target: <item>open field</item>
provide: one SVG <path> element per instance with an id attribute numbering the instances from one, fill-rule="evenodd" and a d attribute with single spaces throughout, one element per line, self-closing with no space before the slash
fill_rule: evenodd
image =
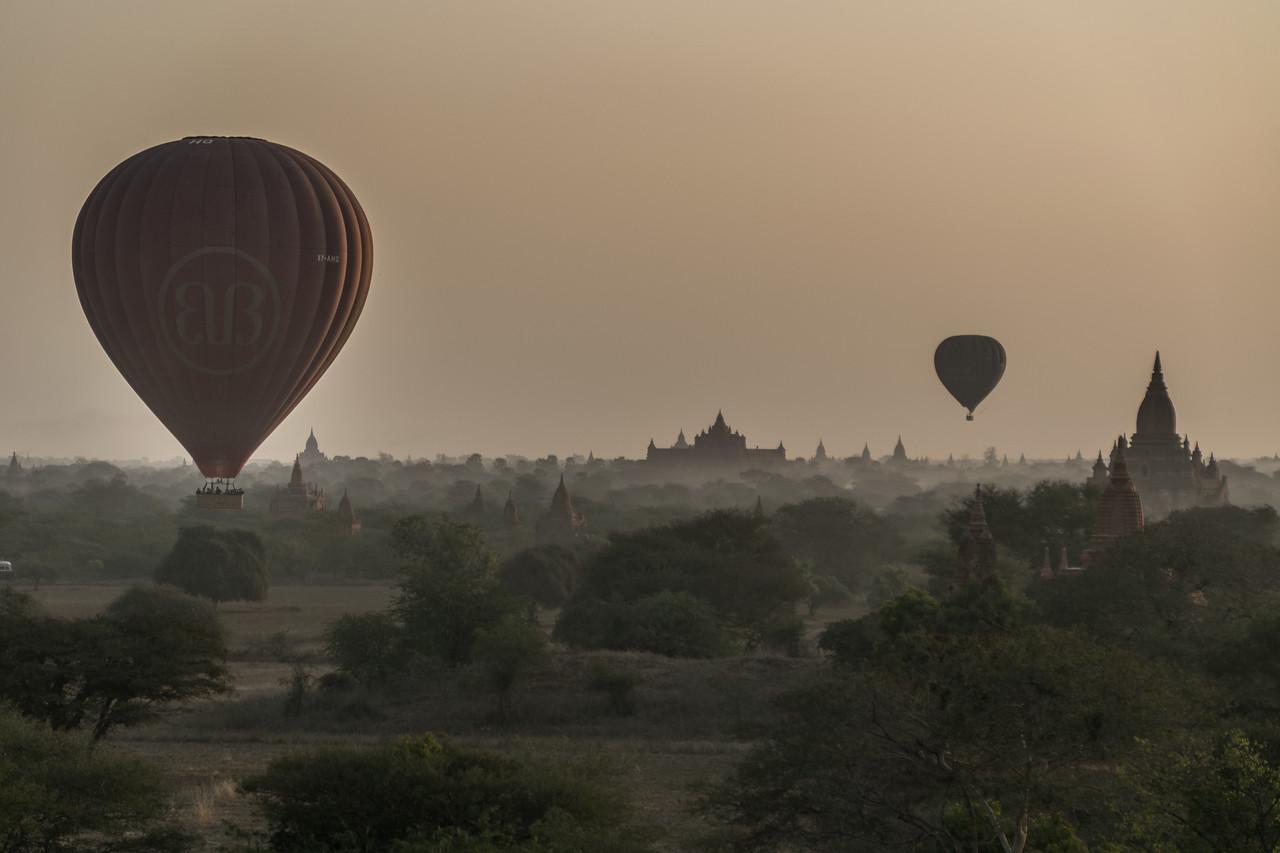
<path id="1" fill-rule="evenodd" d="M 663 832 L 662 850 L 687 851 L 707 828 L 689 809 L 694 787 L 723 777 L 749 748 L 749 726 L 767 715 L 771 697 L 809 675 L 819 663 L 814 658 L 792 659 L 767 655 L 710 660 L 674 660 L 646 654 L 558 652 L 517 690 L 516 719 L 500 727 L 492 724 L 493 697 L 475 673 L 436 670 L 419 673 L 408 687 L 393 693 L 372 693 L 363 689 L 312 692 L 303 715 L 289 718 L 283 711 L 284 683 L 299 664 L 315 677 L 328 670 L 320 650 L 324 625 L 341 614 L 383 609 L 395 594 L 392 585 L 273 586 L 268 602 L 224 604 L 219 611 L 229 633 L 236 694 L 171 716 L 158 724 L 113 734 L 114 747 L 149 758 L 164 768 L 172 782 L 174 809 L 206 838 L 205 850 L 217 850 L 226 840 L 227 822 L 249 829 L 257 825 L 250 803 L 236 792 L 236 783 L 284 752 L 325 744 L 373 743 L 382 738 L 433 731 L 465 744 L 543 760 L 578 762 L 598 768 L 625 793 L 645 822 Z M 119 585 L 44 585 L 35 595 L 52 614 L 65 617 L 93 615 L 125 589 Z M 588 689 L 589 670 L 600 663 L 638 675 L 634 716 L 618 717 L 611 712 L 604 696 Z M 847 610 L 824 613 L 809 626 L 815 634 L 826 621 L 854 614 Z"/>

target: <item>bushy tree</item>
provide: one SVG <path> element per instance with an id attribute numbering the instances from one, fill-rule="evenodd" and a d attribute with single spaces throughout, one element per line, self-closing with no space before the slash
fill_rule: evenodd
<path id="1" fill-rule="evenodd" d="M 537 545 L 518 552 L 503 563 L 499 572 L 502 587 L 512 595 L 524 597 L 542 607 L 553 608 L 563 607 L 575 590 L 580 569 L 574 552 L 560 545 Z"/>
<path id="2" fill-rule="evenodd" d="M 163 823 L 170 793 L 156 770 L 138 760 L 103 752 L 89 753 L 82 735 L 55 731 L 0 708 L 0 851 L 7 853 L 106 853 L 125 850 L 135 853 L 172 853 L 188 849 L 193 839 L 177 828 Z"/>
<path id="3" fill-rule="evenodd" d="M 561 612 L 553 635 L 556 640 L 578 648 L 649 652 L 672 657 L 714 657 L 725 653 L 729 647 L 721 620 L 710 605 L 688 593 L 665 590 L 631 602 L 613 601 L 586 597 L 576 598 Z M 762 634 L 766 624 L 758 628 Z"/>
<path id="4" fill-rule="evenodd" d="M 843 665 L 779 701 L 779 718 L 729 782 L 705 800 L 710 813 L 739 828 L 734 850 L 842 851 L 850 849 L 1025 850 L 1034 827 L 1087 799 L 1081 776 L 1105 775 L 1141 735 L 1154 736 L 1195 715 L 1195 678 L 1129 652 L 1101 645 L 1083 634 L 1029 623 L 1025 609 L 990 582 L 941 603 L 916 590 L 861 623 L 843 625 L 825 644 L 836 647 Z"/>
<path id="5" fill-rule="evenodd" d="M 887 565 L 874 574 L 866 592 L 866 601 L 868 606 L 874 610 L 900 596 L 913 586 L 910 575 L 905 569 L 897 565 Z"/>
<path id="6" fill-rule="evenodd" d="M 627 809 L 598 780 L 578 774 L 530 766 L 490 754 L 457 748 L 430 737 L 404 739 L 374 748 L 332 748 L 274 759 L 265 772 L 246 780 L 242 788 L 257 801 L 267 823 L 271 850 L 281 853 L 345 853 L 392 850 L 420 853 L 448 853 L 452 851 L 513 851 L 517 853 L 586 853 L 608 837 L 610 849 L 625 853 L 648 850 L 642 834 L 629 827 Z"/>
<path id="7" fill-rule="evenodd" d="M 409 657 L 403 629 L 393 614 L 384 611 L 359 614 L 345 614 L 327 626 L 324 633 L 326 652 L 339 669 L 366 684 L 385 685 L 394 680 L 406 667 Z"/>
<path id="8" fill-rule="evenodd" d="M 982 491 L 987 520 L 995 541 L 1025 564 L 1039 564 L 1046 546 L 1057 547 L 1065 545 L 1071 554 L 1080 554 L 1088 543 L 1096 515 L 1100 492 L 1090 484 L 1046 480 L 1038 483 L 1028 491 L 984 485 Z M 967 496 L 944 512 L 943 522 L 952 542 L 957 544 L 967 527 L 972 497 Z"/>
<path id="9" fill-rule="evenodd" d="M 801 559 L 798 563 L 809 587 L 809 592 L 805 600 L 810 617 L 815 617 L 819 609 L 825 607 L 837 607 L 850 603 L 854 597 L 851 592 L 837 577 L 815 573 L 811 561 Z"/>
<path id="10" fill-rule="evenodd" d="M 1280 768 L 1264 747 L 1236 728 L 1214 736 L 1193 738 L 1162 744 L 1143 739 L 1139 753 L 1122 774 L 1131 787 L 1133 801 L 1126 803 L 1121 840 L 1141 850 L 1175 850 L 1181 853 L 1217 853 L 1222 850 L 1243 853 L 1274 853 L 1280 849 Z"/>
<path id="11" fill-rule="evenodd" d="M 815 575 L 835 578 L 850 590 L 858 590 L 864 587 L 872 572 L 886 562 L 895 558 L 899 548 L 898 537 L 889 524 L 877 514 L 844 497 L 817 497 L 780 507 L 770 518 L 770 528 L 789 555 L 809 562 Z"/>
<path id="12" fill-rule="evenodd" d="M 435 657 L 455 666 L 471 661 L 477 631 L 495 624 L 517 609 L 517 602 L 500 588 L 495 559 L 478 527 L 444 518 L 431 519 L 421 516 L 412 516 L 398 521 L 391 536 L 397 553 L 404 562 L 394 612 L 404 626 L 410 649 Z"/>
<path id="13" fill-rule="evenodd" d="M 157 583 L 172 585 L 191 594 L 207 598 L 216 603 L 224 601 L 261 601 L 266 597 L 269 581 L 265 548 L 259 536 L 251 531 L 215 528 L 210 526 L 181 527 L 176 542 L 157 570 L 155 576 Z"/>
<path id="14" fill-rule="evenodd" d="M 628 631 L 608 627 L 609 622 L 625 615 L 629 624 L 643 627 L 671 620 L 685 624 L 702 621 L 700 614 L 708 608 L 723 628 L 733 632 L 750 647 L 760 642 L 764 628 L 810 592 L 803 573 L 771 534 L 767 520 L 737 510 L 717 510 L 689 520 L 611 535 L 607 546 L 595 554 L 587 564 L 582 581 L 557 625 L 556 636 L 573 645 L 596 648 L 601 636 L 613 637 L 605 647 L 614 649 Z M 649 611 L 636 619 L 636 610 Z"/>
<path id="15" fill-rule="evenodd" d="M 512 715 L 512 695 L 517 681 L 545 660 L 547 655 L 547 639 L 541 628 L 513 615 L 509 615 L 496 624 L 477 631 L 474 658 L 497 696 L 496 718 L 500 722 L 508 722 Z"/>
<path id="16" fill-rule="evenodd" d="M 229 690 L 225 635 L 210 605 L 174 590 L 159 588 L 132 588 L 115 600 L 101 617 L 77 620 L 60 620 L 30 612 L 0 618 L 0 699 L 11 703 L 24 714 L 46 721 L 56 730 L 87 729 L 95 743 L 117 726 L 131 726 L 152 720 L 162 709 Z"/>
<path id="17" fill-rule="evenodd" d="M 1152 653 L 1178 658 L 1201 666 L 1225 643 L 1234 642 L 1251 619 L 1268 614 L 1280 585 L 1280 549 L 1271 543 L 1280 525 L 1273 509 L 1222 508 L 1179 511 L 1139 533 L 1113 543 L 1090 569 L 1068 583 L 1036 582 L 1029 589 L 1047 619 L 1056 625 L 1084 627 L 1096 635 Z"/>

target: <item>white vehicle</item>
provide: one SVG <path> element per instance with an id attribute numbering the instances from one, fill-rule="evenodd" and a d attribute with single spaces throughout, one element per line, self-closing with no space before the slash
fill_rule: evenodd
<path id="1" fill-rule="evenodd" d="M 12 577 L 13 571 L 12 563 L 9 561 L 0 561 L 0 579 L 8 579 Z"/>

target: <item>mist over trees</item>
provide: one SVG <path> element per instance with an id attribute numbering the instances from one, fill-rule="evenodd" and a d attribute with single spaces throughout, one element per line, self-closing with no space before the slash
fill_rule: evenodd
<path id="1" fill-rule="evenodd" d="M 193 706 L 192 717 L 268 726 L 277 735 L 368 727 L 386 738 L 373 745 L 320 749 L 264 764 L 241 791 L 265 816 L 267 849 L 343 849 L 335 821 L 358 820 L 370 842 L 410 850 L 571 852 L 595 848 L 606 824 L 632 820 L 623 793 L 604 786 L 568 784 L 564 768 L 421 738 L 423 719 L 472 733 L 561 737 L 619 731 L 642 741 L 688 725 L 691 739 L 722 738 L 732 765 L 686 798 L 709 833 L 703 848 L 740 853 L 878 850 L 1079 853 L 1275 851 L 1280 797 L 1280 619 L 1280 520 L 1269 506 L 1178 511 L 1113 544 L 1084 572 L 1042 577 L 1045 549 L 1077 559 L 1092 535 L 1099 497 L 1083 462 L 1009 464 L 989 453 L 986 460 L 949 463 L 804 462 L 705 481 L 652 482 L 633 463 L 577 460 L 337 460 L 317 465 L 313 476 L 330 495 L 345 490 L 362 522 L 356 530 L 330 509 L 288 518 L 264 511 L 270 485 L 244 513 L 199 514 L 164 471 L 77 463 L 0 482 L 0 539 L 17 550 L 18 588 L 0 588 L 0 692 L 12 738 L 73 737 L 86 762 L 133 727 Z M 274 596 L 269 583 L 376 581 L 389 591 L 383 609 L 329 617 L 308 649 L 279 637 L 283 697 L 225 699 L 236 659 L 214 603 Z M 113 581 L 134 577 L 166 584 L 126 589 L 96 617 L 55 618 L 21 589 L 62 579 Z M 120 825 L 87 814 L 67 821 L 105 839 L 120 831 L 180 850 L 186 842 L 153 808 L 143 783 L 120 806 Z M 990 573 L 975 579 L 959 560 L 976 488 L 997 547 Z M 562 475 L 582 524 L 557 529 L 554 541 L 539 526 Z M 490 810 L 478 823 L 450 806 L 464 802 Z M 71 755 L 46 744 L 30 754 L 55 763 Z M 651 849 L 640 821 L 632 850 Z M 1261 489 L 1265 463 L 1243 477 Z M 23 825 L 0 805 L 0 827 Z M 57 775 L 71 784 L 89 765 Z M 19 773 L 0 761 L 0 779 Z"/>

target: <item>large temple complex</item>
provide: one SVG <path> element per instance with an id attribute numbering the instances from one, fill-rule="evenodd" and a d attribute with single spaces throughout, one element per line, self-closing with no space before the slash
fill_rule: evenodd
<path id="1" fill-rule="evenodd" d="M 1221 472 L 1212 454 L 1205 461 L 1197 441 L 1193 449 L 1192 440 L 1177 433 L 1176 413 L 1165 383 L 1160 356 L 1157 352 L 1149 385 L 1137 413 L 1136 430 L 1128 440 L 1122 435 L 1113 445 L 1109 464 L 1103 463 L 1101 453 L 1094 465 L 1093 481 L 1103 488 L 1112 479 L 1110 475 L 1121 461 L 1127 464 L 1127 472 L 1149 516 L 1159 518 L 1179 509 L 1222 506 L 1229 503 L 1227 479 Z"/>
<path id="2" fill-rule="evenodd" d="M 665 448 L 658 448 L 652 438 L 647 448 L 646 461 L 649 465 L 671 468 L 680 467 L 724 467 L 738 470 L 782 464 L 786 462 L 786 450 L 781 442 L 774 448 L 748 448 L 745 436 L 730 429 L 720 411 L 711 427 L 696 435 L 691 445 L 686 439 L 682 430 L 673 446 Z"/>

